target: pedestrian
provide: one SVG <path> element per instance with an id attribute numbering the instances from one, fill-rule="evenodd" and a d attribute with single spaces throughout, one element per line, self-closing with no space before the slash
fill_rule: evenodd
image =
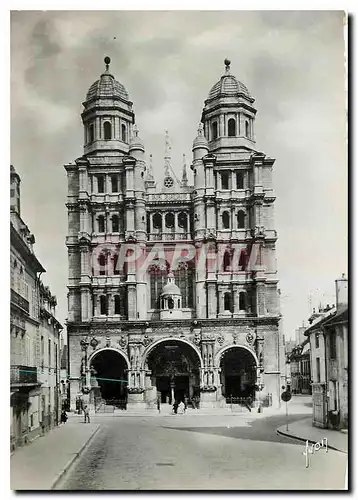
<path id="1" fill-rule="evenodd" d="M 177 400 L 175 400 L 173 406 L 173 410 L 174 414 L 177 414 L 178 410 L 178 404 Z"/>
<path id="2" fill-rule="evenodd" d="M 158 396 L 157 399 L 157 407 L 159 414 L 160 412 L 160 396 Z"/>
<path id="3" fill-rule="evenodd" d="M 61 414 L 61 423 L 66 423 L 68 418 L 66 411 L 67 410 L 63 410 Z"/>
<path id="4" fill-rule="evenodd" d="M 90 423 L 90 417 L 88 407 L 86 404 L 83 409 L 84 415 L 84 422 L 85 424 L 88 420 L 88 423 Z"/>
<path id="5" fill-rule="evenodd" d="M 185 409 L 184 407 L 184 411 L 185 413 L 188 407 L 188 403 L 189 401 L 187 396 L 185 394 L 184 399 L 184 403 Z"/>
<path id="6" fill-rule="evenodd" d="M 180 401 L 179 405 L 178 406 L 178 413 L 180 414 L 184 414 L 185 410 L 185 406 L 183 401 Z"/>

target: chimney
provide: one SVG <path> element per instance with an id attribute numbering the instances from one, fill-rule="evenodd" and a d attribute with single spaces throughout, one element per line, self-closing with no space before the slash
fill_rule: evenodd
<path id="1" fill-rule="evenodd" d="M 339 312 L 347 307 L 348 307 L 348 280 L 345 276 L 345 274 L 342 274 L 342 277 L 336 280 L 335 279 L 336 287 L 336 302 L 337 312 Z"/>

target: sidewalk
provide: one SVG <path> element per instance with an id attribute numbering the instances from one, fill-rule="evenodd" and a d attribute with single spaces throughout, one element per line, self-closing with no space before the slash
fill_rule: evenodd
<path id="1" fill-rule="evenodd" d="M 285 424 L 277 429 L 277 433 L 286 436 L 306 442 L 307 439 L 310 443 L 315 443 L 320 441 L 325 438 L 327 438 L 329 448 L 343 452 L 348 454 L 348 434 L 336 430 L 319 428 L 312 425 L 312 421 L 311 417 L 306 419 L 300 420 L 288 424 L 288 432 Z"/>
<path id="2" fill-rule="evenodd" d="M 69 421 L 65 424 L 57 427 L 44 436 L 39 438 L 32 443 L 23 447 L 17 449 L 11 457 L 10 462 L 10 486 L 12 490 L 51 490 L 61 477 L 68 469 L 80 454 L 91 439 L 100 428 L 99 424 L 84 424 L 82 419 L 81 421 Z"/>

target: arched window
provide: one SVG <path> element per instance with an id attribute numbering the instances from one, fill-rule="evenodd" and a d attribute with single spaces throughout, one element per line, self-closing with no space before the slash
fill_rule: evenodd
<path id="1" fill-rule="evenodd" d="M 173 213 L 167 213 L 165 216 L 165 224 L 167 228 L 174 228 L 175 222 L 175 218 Z"/>
<path id="2" fill-rule="evenodd" d="M 250 137 L 249 128 L 250 128 L 249 126 L 249 122 L 247 119 L 245 122 L 245 135 L 248 139 Z"/>
<path id="3" fill-rule="evenodd" d="M 224 310 L 232 312 L 232 300 L 231 293 L 229 292 L 225 292 L 224 297 Z"/>
<path id="4" fill-rule="evenodd" d="M 100 254 L 98 258 L 99 272 L 100 275 L 106 275 L 107 265 L 107 259 L 105 255 L 104 254 Z"/>
<path id="5" fill-rule="evenodd" d="M 236 122 L 234 118 L 230 118 L 228 121 L 228 136 L 232 137 L 236 136 Z"/>
<path id="6" fill-rule="evenodd" d="M 112 139 L 112 126 L 110 122 L 109 121 L 105 121 L 103 125 L 104 140 L 108 140 Z"/>
<path id="7" fill-rule="evenodd" d="M 151 221 L 150 214 L 147 213 L 147 234 L 150 234 L 151 232 Z"/>
<path id="8" fill-rule="evenodd" d="M 119 217 L 117 215 L 113 215 L 112 218 L 112 232 L 119 232 Z"/>
<path id="9" fill-rule="evenodd" d="M 155 213 L 153 217 L 153 227 L 156 229 L 161 229 L 162 227 L 162 218 L 161 214 L 157 213 Z"/>
<path id="10" fill-rule="evenodd" d="M 223 268 L 224 272 L 227 272 L 231 270 L 231 255 L 229 251 L 225 251 L 223 258 Z"/>
<path id="11" fill-rule="evenodd" d="M 174 309 L 174 301 L 170 296 L 168 299 L 168 309 Z"/>
<path id="12" fill-rule="evenodd" d="M 248 259 L 248 253 L 246 249 L 245 248 L 241 250 L 240 255 L 239 262 L 239 266 L 240 270 L 245 270 L 247 265 Z"/>
<path id="13" fill-rule="evenodd" d="M 237 172 L 236 175 L 236 189 L 244 189 L 244 176 L 242 172 Z"/>
<path id="14" fill-rule="evenodd" d="M 98 218 L 98 232 L 100 233 L 104 233 L 105 231 L 105 219 L 104 215 L 99 215 Z"/>
<path id="15" fill-rule="evenodd" d="M 182 308 L 194 308 L 194 270 L 193 266 L 187 263 L 181 262 L 178 267 L 173 273 L 175 277 L 177 284 L 181 292 L 182 300 Z"/>
<path id="16" fill-rule="evenodd" d="M 121 139 L 123 142 L 127 142 L 127 132 L 126 127 L 123 123 L 121 126 Z"/>
<path id="17" fill-rule="evenodd" d="M 227 190 L 225 189 L 229 189 L 229 173 L 227 172 L 222 172 L 221 175 L 221 188 Z"/>
<path id="18" fill-rule="evenodd" d="M 120 297 L 119 295 L 115 295 L 114 298 L 114 314 L 116 315 L 120 315 L 121 311 L 120 302 Z"/>
<path id="19" fill-rule="evenodd" d="M 212 139 L 213 140 L 217 139 L 218 137 L 218 124 L 215 120 L 211 125 Z"/>
<path id="20" fill-rule="evenodd" d="M 88 142 L 90 143 L 94 142 L 95 138 L 94 128 L 94 124 L 90 124 L 88 128 Z"/>
<path id="21" fill-rule="evenodd" d="M 187 229 L 188 222 L 187 215 L 185 212 L 180 212 L 178 215 L 178 226 L 181 228 Z"/>
<path id="22" fill-rule="evenodd" d="M 239 310 L 246 310 L 246 293 L 244 292 L 240 292 L 239 295 Z"/>
<path id="23" fill-rule="evenodd" d="M 237 227 L 240 228 L 245 228 L 245 212 L 244 212 L 241 210 L 240 210 L 237 215 Z"/>
<path id="24" fill-rule="evenodd" d="M 230 227 L 230 217 L 229 212 L 225 211 L 222 214 L 222 218 L 223 228 L 225 229 L 229 229 Z"/>
<path id="25" fill-rule="evenodd" d="M 101 295 L 100 298 L 100 314 L 102 315 L 106 315 L 108 314 L 107 301 L 107 297 L 105 295 Z"/>

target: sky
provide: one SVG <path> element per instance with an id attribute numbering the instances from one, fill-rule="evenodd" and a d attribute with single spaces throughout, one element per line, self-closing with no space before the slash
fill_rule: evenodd
<path id="1" fill-rule="evenodd" d="M 159 183 L 164 174 L 164 130 L 168 129 L 171 140 L 173 169 L 180 175 L 183 152 L 190 164 L 192 142 L 195 137 L 203 106 L 210 89 L 224 73 L 224 58 L 231 59 L 231 72 L 245 84 L 255 99 L 257 149 L 276 159 L 273 179 L 276 195 L 275 218 L 278 235 L 277 251 L 284 333 L 287 338 L 294 337 L 294 329 L 306 322 L 311 308 L 335 302 L 335 280 L 347 271 L 348 249 L 346 111 L 344 41 L 343 33 L 344 15 L 341 11 L 230 11 L 215 12 L 193 11 L 12 11 L 10 29 L 11 149 L 10 160 L 21 177 L 22 217 L 36 237 L 35 253 L 47 271 L 41 278 L 58 298 L 57 316 L 63 324 L 67 316 L 67 250 L 64 242 L 67 232 L 67 180 L 64 165 L 83 154 L 83 129 L 80 115 L 87 90 L 104 70 L 104 56 L 111 56 L 111 71 L 126 88 L 134 105 L 139 134 L 144 142 L 147 156 L 153 155 L 154 176 Z"/>

